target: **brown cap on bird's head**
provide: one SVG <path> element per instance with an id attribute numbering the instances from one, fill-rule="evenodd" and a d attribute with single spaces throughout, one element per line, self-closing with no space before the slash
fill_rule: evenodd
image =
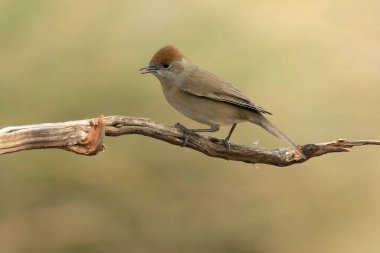
<path id="1" fill-rule="evenodd" d="M 183 56 L 181 52 L 175 47 L 170 45 L 169 45 L 160 49 L 155 53 L 150 62 L 150 64 L 156 64 L 169 63 L 173 61 L 178 61 L 182 60 Z"/>

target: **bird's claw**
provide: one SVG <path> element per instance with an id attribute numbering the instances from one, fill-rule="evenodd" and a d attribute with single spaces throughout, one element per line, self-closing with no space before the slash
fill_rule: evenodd
<path id="1" fill-rule="evenodd" d="M 184 135 L 183 136 L 184 140 L 181 146 L 181 147 L 185 147 L 188 141 L 189 137 L 192 132 L 192 131 L 181 124 L 179 123 L 177 123 L 173 126 L 175 127 L 181 130 L 182 130 Z"/>
<path id="2" fill-rule="evenodd" d="M 230 151 L 231 150 L 231 146 L 228 139 L 222 139 L 222 141 L 225 146 L 227 151 Z"/>
<path id="3" fill-rule="evenodd" d="M 229 140 L 225 138 L 226 139 L 222 139 L 214 137 L 209 136 L 208 139 L 213 142 L 216 143 L 221 143 L 225 146 L 227 151 L 230 151 L 231 150 L 231 146 Z"/>

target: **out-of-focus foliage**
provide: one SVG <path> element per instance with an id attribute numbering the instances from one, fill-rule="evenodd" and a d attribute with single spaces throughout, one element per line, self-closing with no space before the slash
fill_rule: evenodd
<path id="1" fill-rule="evenodd" d="M 115 114 L 148 117 L 165 124 L 173 124 L 179 121 L 190 127 L 200 126 L 183 117 L 168 105 L 155 78 L 147 75 L 141 76 L 137 70 L 148 63 L 151 56 L 159 47 L 169 44 L 177 45 L 192 61 L 229 80 L 255 102 L 273 112 L 272 121 L 297 143 L 323 142 L 343 137 L 354 139 L 380 139 L 380 4 L 379 0 L 282 1 L 278 0 L 260 1 L 148 1 L 0 0 L 0 127 L 14 125 L 82 119 Z M 106 138 L 107 151 L 95 157 L 84 157 L 58 150 L 38 150 L 0 156 L 0 251 L 5 253 L 110 252 L 379 252 L 380 214 L 380 157 L 378 147 L 359 148 L 348 154 L 328 155 L 297 166 L 282 168 L 260 165 L 258 170 L 252 165 L 209 158 L 199 153 L 140 136 Z M 241 124 L 231 141 L 249 144 L 259 139 L 262 146 L 271 147 L 285 145 L 254 125 Z M 224 129 L 215 136 L 223 137 L 229 129 Z"/>

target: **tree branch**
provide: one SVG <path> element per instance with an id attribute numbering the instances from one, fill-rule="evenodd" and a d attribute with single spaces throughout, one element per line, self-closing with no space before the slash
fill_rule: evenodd
<path id="1" fill-rule="evenodd" d="M 82 120 L 56 123 L 52 123 L 7 127 L 0 130 L 0 154 L 3 154 L 32 149 L 54 148 L 58 148 L 85 155 L 95 155 L 100 151 L 104 150 L 103 142 L 105 136 L 116 136 L 132 134 L 138 134 L 147 136 L 161 140 L 178 146 L 182 146 L 187 136 L 186 147 L 196 150 L 209 156 L 255 164 L 256 163 L 270 164 L 277 166 L 288 166 L 297 163 L 302 163 L 313 157 L 320 156 L 329 153 L 350 151 L 353 146 L 374 145 L 380 145 L 380 141 L 374 140 L 362 140 L 352 141 L 340 139 L 336 141 L 314 144 L 307 144 L 299 146 L 308 159 L 303 159 L 297 155 L 291 148 L 277 148 L 271 149 L 254 146 L 231 144 L 231 149 L 227 150 L 221 139 L 199 135 L 195 133 L 191 133 L 186 136 L 186 131 L 178 127 L 166 126 L 145 118 L 138 118 L 122 116 L 111 116 L 105 117 L 102 115 L 97 119 Z"/>

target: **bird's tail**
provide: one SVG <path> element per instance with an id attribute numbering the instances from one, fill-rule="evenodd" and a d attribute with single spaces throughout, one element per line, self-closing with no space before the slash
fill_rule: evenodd
<path id="1" fill-rule="evenodd" d="M 269 120 L 265 118 L 262 114 L 255 113 L 249 115 L 248 120 L 249 121 L 262 127 L 269 132 L 275 136 L 286 142 L 292 146 L 292 147 L 298 155 L 305 159 L 306 159 L 306 157 L 300 149 L 284 134 L 275 127 Z"/>

